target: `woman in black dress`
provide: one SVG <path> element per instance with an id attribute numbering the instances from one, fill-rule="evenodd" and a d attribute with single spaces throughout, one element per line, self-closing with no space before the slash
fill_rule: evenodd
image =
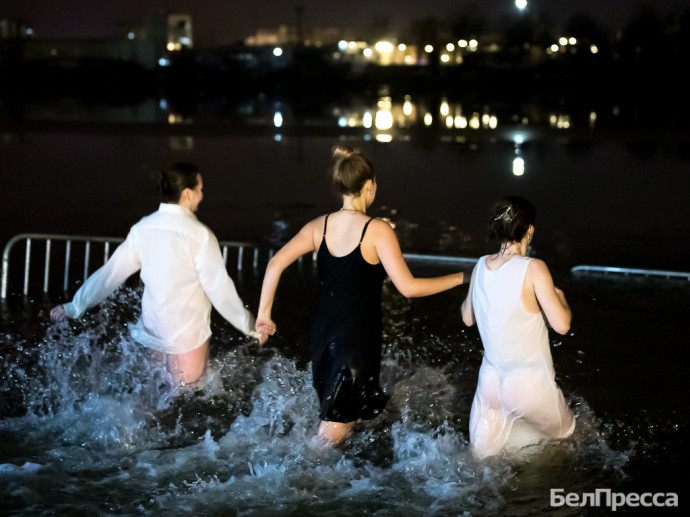
<path id="1" fill-rule="evenodd" d="M 382 320 L 381 297 L 383 281 L 387 275 L 401 294 L 408 298 L 432 295 L 455 287 L 470 280 L 463 272 L 430 278 L 415 278 L 405 262 L 396 236 L 390 224 L 383 220 L 367 216 L 366 212 L 375 199 L 377 186 L 372 163 L 362 152 L 343 146 L 336 146 L 333 151 L 334 166 L 332 174 L 333 186 L 342 199 L 342 207 L 336 212 L 320 216 L 306 224 L 268 263 L 263 283 L 256 325 L 257 332 L 273 335 L 277 328 L 271 317 L 271 309 L 282 272 L 301 256 L 316 251 L 320 283 L 320 297 L 312 333 L 311 358 L 314 385 L 320 401 L 320 419 L 319 436 L 335 444 L 346 438 L 357 419 L 373 419 L 385 408 L 388 398 L 379 385 L 382 339 Z"/>

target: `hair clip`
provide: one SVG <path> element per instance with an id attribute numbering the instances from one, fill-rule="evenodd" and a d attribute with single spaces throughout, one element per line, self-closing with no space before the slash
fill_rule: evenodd
<path id="1" fill-rule="evenodd" d="M 512 222 L 512 206 L 508 206 L 502 213 L 494 217 L 494 221 L 498 222 L 499 221 L 504 221 L 508 223 Z"/>

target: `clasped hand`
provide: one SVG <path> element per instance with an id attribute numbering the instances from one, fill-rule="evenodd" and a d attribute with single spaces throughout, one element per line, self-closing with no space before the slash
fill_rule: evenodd
<path id="1" fill-rule="evenodd" d="M 257 319 L 255 325 L 255 330 L 262 336 L 259 340 L 259 344 L 262 345 L 267 341 L 270 336 L 274 335 L 277 329 L 276 325 L 272 320 L 268 319 Z"/>

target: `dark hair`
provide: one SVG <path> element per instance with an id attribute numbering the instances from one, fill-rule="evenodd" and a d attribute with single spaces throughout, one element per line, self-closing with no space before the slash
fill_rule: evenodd
<path id="1" fill-rule="evenodd" d="M 375 180 L 375 175 L 373 165 L 369 159 L 360 151 L 346 146 L 337 145 L 333 147 L 332 156 L 334 160 L 334 164 L 332 170 L 332 182 L 335 193 L 339 195 L 359 195 L 367 180 Z"/>
<path id="2" fill-rule="evenodd" d="M 523 198 L 515 196 L 509 196 L 494 204 L 492 208 L 488 226 L 489 230 L 489 238 L 498 240 L 501 242 L 507 242 L 520 241 L 528 231 L 530 225 L 534 225 L 536 216 L 536 211 L 534 207 L 530 202 Z"/>
<path id="3" fill-rule="evenodd" d="M 187 162 L 175 162 L 166 169 L 161 171 L 157 171 L 154 175 L 158 190 L 161 194 L 164 202 L 171 203 L 177 203 L 180 199 L 182 191 L 186 188 L 194 189 L 197 185 L 199 181 L 199 169 L 194 165 Z"/>

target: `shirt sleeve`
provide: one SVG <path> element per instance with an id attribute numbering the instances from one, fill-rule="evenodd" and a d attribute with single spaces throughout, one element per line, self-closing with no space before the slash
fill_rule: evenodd
<path id="1" fill-rule="evenodd" d="M 80 317 L 85 311 L 101 302 L 114 292 L 126 279 L 141 268 L 141 263 L 132 241 L 131 231 L 126 240 L 118 246 L 110 259 L 90 276 L 86 280 L 75 294 L 71 302 L 64 305 L 66 314 L 72 318 Z"/>
<path id="2" fill-rule="evenodd" d="M 217 239 L 209 229 L 207 237 L 196 258 L 196 266 L 200 282 L 213 307 L 230 323 L 237 329 L 248 336 L 258 338 L 259 334 L 254 330 L 254 316 L 244 305 L 236 290 L 234 283 L 227 272 Z"/>

